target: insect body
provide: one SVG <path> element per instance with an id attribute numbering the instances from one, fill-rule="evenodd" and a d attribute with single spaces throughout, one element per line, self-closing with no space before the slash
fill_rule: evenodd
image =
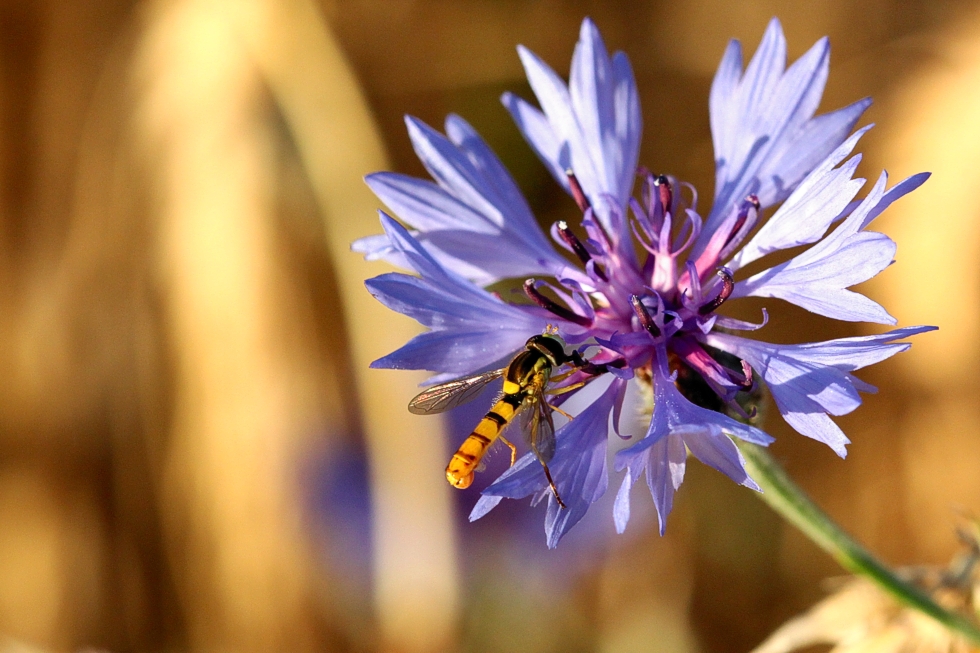
<path id="1" fill-rule="evenodd" d="M 516 447 L 502 436 L 502 431 L 519 415 L 523 430 L 531 449 L 541 463 L 550 486 L 560 506 L 564 507 L 547 465 L 555 453 L 555 432 L 551 412 L 556 409 L 548 404 L 545 394 L 553 369 L 562 365 L 582 362 L 578 356 L 566 356 L 562 340 L 554 334 L 535 335 L 527 341 L 525 347 L 506 368 L 452 381 L 427 389 L 414 398 L 409 405 L 410 412 L 417 414 L 429 414 L 442 412 L 471 400 L 490 382 L 504 376 L 503 393 L 451 458 L 446 470 L 447 480 L 455 487 L 463 489 L 470 486 L 483 457 L 492 444 L 499 439 L 510 448 L 512 466 L 516 458 Z M 580 383 L 548 393 L 557 394 L 579 387 Z"/>

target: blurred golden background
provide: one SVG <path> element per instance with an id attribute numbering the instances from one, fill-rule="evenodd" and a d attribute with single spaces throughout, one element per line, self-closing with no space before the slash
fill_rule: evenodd
<path id="1" fill-rule="evenodd" d="M 945 563 L 955 551 L 954 508 L 980 513 L 980 200 L 980 3 L 975 0 L 798 2 L 493 0 L 6 0 L 0 2 L 0 651 L 502 651 L 543 652 L 748 651 L 784 620 L 822 597 L 821 579 L 841 573 L 834 563 L 747 492 L 700 465 L 692 465 L 664 539 L 657 536 L 651 505 L 616 537 L 606 496 L 553 552 L 545 550 L 540 507 L 504 506 L 474 525 L 465 521 L 476 491 L 455 492 L 443 479 L 449 444 L 438 419 L 410 416 L 404 408 L 422 375 L 366 369 L 369 362 L 402 344 L 418 327 L 370 299 L 361 281 L 388 269 L 348 252 L 351 239 L 378 232 L 377 202 L 360 179 L 365 173 L 386 168 L 421 175 L 401 119 L 408 112 L 439 128 L 447 112 L 461 113 L 486 137 L 518 180 L 545 225 L 569 208 L 496 100 L 506 88 L 530 97 L 514 47 L 523 42 L 565 75 L 581 18 L 592 15 L 611 49 L 627 50 L 636 72 L 645 115 L 642 163 L 691 181 L 709 198 L 713 175 L 706 100 L 712 75 L 730 36 L 753 52 L 770 16 L 781 17 L 793 59 L 827 33 L 834 49 L 823 111 L 872 95 L 876 102 L 864 119 L 880 125 L 862 140 L 864 177 L 887 166 L 894 180 L 927 169 L 934 178 L 879 219 L 879 228 L 899 242 L 898 263 L 864 288 L 904 324 L 937 324 L 941 331 L 919 337 L 911 351 L 861 375 L 881 388 L 859 411 L 838 421 L 853 441 L 847 462 L 770 419 L 775 455 L 830 513 L 890 564 Z M 865 332 L 779 305 L 764 338 L 796 342 Z"/>

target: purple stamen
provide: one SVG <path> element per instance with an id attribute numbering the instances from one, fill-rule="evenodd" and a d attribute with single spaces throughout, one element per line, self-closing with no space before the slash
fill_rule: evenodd
<path id="1" fill-rule="evenodd" d="M 585 194 L 580 183 L 574 173 L 571 169 L 567 169 L 566 173 L 572 195 L 581 212 L 585 213 L 592 206 Z"/>
<path id="2" fill-rule="evenodd" d="M 570 322 L 583 326 L 591 326 L 593 320 L 577 314 L 541 294 L 536 287 L 536 280 L 531 278 L 524 281 L 524 292 L 534 303 L 555 315 Z"/>
<path id="3" fill-rule="evenodd" d="M 707 315 L 719 308 L 728 298 L 732 293 L 734 289 L 734 279 L 731 271 L 726 268 L 722 267 L 715 272 L 722 280 L 723 286 L 719 293 L 715 298 L 703 305 L 698 309 L 698 313 L 702 316 Z"/>
<path id="4" fill-rule="evenodd" d="M 688 249 L 700 235 L 701 227 L 701 220 L 697 213 L 690 209 L 686 211 L 687 220 L 683 224 L 682 231 L 674 242 L 683 241 L 682 245 L 674 247 L 674 253 L 679 253 Z"/>
<path id="5" fill-rule="evenodd" d="M 701 275 L 705 275 L 718 264 L 727 259 L 754 226 L 759 214 L 759 199 L 754 195 L 749 195 L 739 206 L 737 211 L 726 220 L 711 237 L 707 245 L 696 258 L 697 269 Z"/>
<path id="6" fill-rule="evenodd" d="M 638 176 L 642 177 L 644 181 L 641 187 L 641 194 L 642 206 L 645 207 L 644 214 L 648 219 L 654 219 L 657 213 L 655 197 L 656 177 L 647 169 L 641 166 L 638 170 Z"/>
<path id="7" fill-rule="evenodd" d="M 631 305 L 642 327 L 654 337 L 659 338 L 662 333 L 660 329 L 655 323 L 648 311 L 646 306 L 642 304 L 640 298 L 636 295 L 630 295 L 630 301 Z"/>
<path id="8" fill-rule="evenodd" d="M 558 233 L 562 240 L 568 245 L 583 264 L 586 265 L 593 259 L 584 245 L 570 229 L 565 221 L 558 221 L 556 226 Z M 595 264 L 593 268 L 596 274 L 603 282 L 608 282 L 608 278 L 601 266 Z"/>
<path id="9" fill-rule="evenodd" d="M 749 391 L 752 387 L 752 369 L 744 360 L 740 360 L 742 367 L 742 374 L 723 365 L 710 355 L 707 351 L 694 341 L 681 338 L 672 340 L 673 349 L 684 361 L 689 366 L 702 377 L 723 401 L 735 407 L 734 399 L 737 391 Z"/>
<path id="10" fill-rule="evenodd" d="M 694 310 L 694 307 L 700 304 L 702 300 L 702 293 L 700 281 L 694 262 L 689 260 L 685 262 L 685 266 L 690 283 L 689 288 L 682 293 L 682 302 L 687 309 Z"/>
<path id="11" fill-rule="evenodd" d="M 613 242 L 605 228 L 595 215 L 594 211 L 590 206 L 585 212 L 583 216 L 582 224 L 591 240 L 598 244 L 601 249 L 607 252 L 611 251 L 615 248 Z"/>

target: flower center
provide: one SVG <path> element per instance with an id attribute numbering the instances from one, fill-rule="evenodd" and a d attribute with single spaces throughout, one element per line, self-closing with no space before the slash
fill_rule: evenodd
<path id="1" fill-rule="evenodd" d="M 697 195 L 694 188 L 663 175 L 640 171 L 645 180 L 638 198 L 631 198 L 626 208 L 611 198 L 589 198 L 573 171 L 567 170 L 569 190 L 583 216 L 582 225 L 588 237 L 580 240 L 565 221 L 555 222 L 551 235 L 578 259 L 591 283 L 560 278 L 553 284 L 528 278 L 523 285 L 524 294 L 536 305 L 583 330 L 567 339 L 600 347 L 600 353 L 591 356 L 593 372 L 629 366 L 637 376 L 657 363 L 658 350 L 668 355 L 667 367 L 675 374 L 677 387 L 695 404 L 715 410 L 726 409 L 745 418 L 750 415 L 735 402 L 736 396 L 753 390 L 753 370 L 740 359 L 724 360 L 704 344 L 704 335 L 713 330 L 719 318 L 715 313 L 732 295 L 736 286 L 732 271 L 720 265 L 738 247 L 755 224 L 760 206 L 757 196 L 748 196 L 712 234 L 702 234 L 702 220 L 696 211 Z M 642 261 L 636 256 L 646 250 Z M 684 187 L 691 193 L 677 192 Z"/>

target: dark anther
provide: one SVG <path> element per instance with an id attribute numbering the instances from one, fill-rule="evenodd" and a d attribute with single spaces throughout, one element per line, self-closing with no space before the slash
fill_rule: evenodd
<path id="1" fill-rule="evenodd" d="M 569 228 L 565 221 L 557 221 L 557 229 L 561 238 L 572 250 L 583 264 L 587 264 L 591 260 L 591 256 L 582 243 Z"/>
<path id="2" fill-rule="evenodd" d="M 761 204 L 757 196 L 753 194 L 746 197 L 741 206 L 735 223 L 732 228 L 725 243 L 725 247 L 732 241 L 741 230 L 748 218 L 749 209 L 752 208 L 757 212 L 761 209 Z"/>
<path id="3" fill-rule="evenodd" d="M 581 241 L 575 235 L 569 228 L 565 221 L 557 221 L 557 227 L 558 233 L 562 239 L 572 250 L 583 264 L 587 264 L 592 258 Z M 596 274 L 603 282 L 608 282 L 608 278 L 600 265 L 596 264 L 594 268 Z"/>
<path id="4" fill-rule="evenodd" d="M 583 190 L 581 185 L 574 173 L 571 169 L 566 169 L 566 174 L 569 182 L 569 186 L 574 199 L 581 212 L 584 213 L 591 207 L 591 205 Z"/>
<path id="5" fill-rule="evenodd" d="M 664 213 L 670 212 L 672 203 L 672 191 L 670 183 L 668 179 L 665 175 L 659 175 L 656 180 L 655 183 L 658 188 L 659 197 Z"/>
<path id="6" fill-rule="evenodd" d="M 640 299 L 637 295 L 631 295 L 630 300 L 631 305 L 641 324 L 645 330 L 655 337 L 661 337 L 661 332 L 659 327 L 655 324 L 646 307 L 642 303 Z"/>
<path id="7" fill-rule="evenodd" d="M 549 299 L 540 293 L 535 286 L 536 281 L 532 278 L 526 280 L 524 284 L 524 292 L 534 303 L 561 318 L 574 323 L 584 326 L 589 326 L 593 323 L 589 318 L 579 315 Z"/>
<path id="8" fill-rule="evenodd" d="M 732 293 L 734 289 L 734 279 L 732 273 L 727 268 L 721 267 L 715 272 L 722 280 L 723 286 L 719 293 L 715 298 L 701 306 L 698 310 L 698 313 L 703 316 L 707 315 L 719 308 L 729 297 Z"/>

